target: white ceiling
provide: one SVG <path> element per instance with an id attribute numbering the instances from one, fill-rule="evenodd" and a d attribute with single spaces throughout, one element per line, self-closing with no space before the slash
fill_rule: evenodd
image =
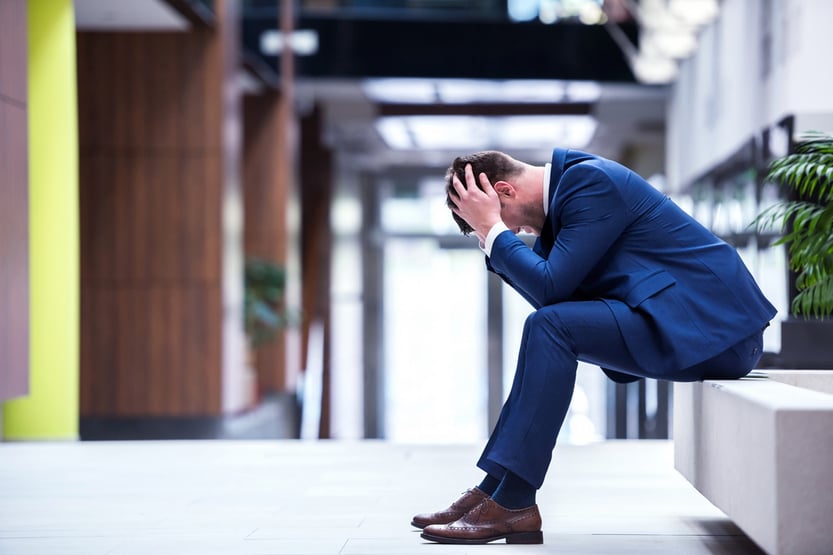
<path id="1" fill-rule="evenodd" d="M 375 104 L 367 95 L 368 85 L 358 80 L 319 79 L 298 82 L 296 95 L 301 112 L 315 104 L 321 106 L 324 112 L 325 138 L 331 148 L 338 152 L 343 163 L 356 169 L 381 171 L 396 166 L 445 166 L 451 158 L 464 152 L 479 150 L 483 147 L 482 141 L 469 147 L 455 140 L 453 149 L 391 149 L 381 138 Z M 561 92 L 552 100 L 590 100 L 593 104 L 592 116 L 596 119 L 595 130 L 585 150 L 619 160 L 629 148 L 663 149 L 666 89 L 635 84 L 601 84 L 591 91 L 597 100 L 572 98 L 571 91 L 587 91 L 587 83 L 573 83 L 553 81 L 548 89 L 547 83 L 537 83 L 540 94 L 554 94 L 549 89 Z M 180 31 L 189 28 L 189 22 L 162 0 L 75 0 L 76 22 L 78 30 L 167 31 Z M 548 160 L 552 147 L 567 145 L 549 144 L 545 139 L 538 148 L 530 143 L 531 137 L 524 137 L 529 144 L 523 148 L 508 149 L 501 143 L 486 148 L 500 148 L 531 162 Z M 467 94 L 482 92 L 506 96 L 507 85 L 492 81 L 469 81 Z M 420 85 L 436 93 L 442 89 L 435 80 L 426 80 Z M 479 126 L 506 125 L 494 118 L 481 118 Z M 411 80 L 407 87 L 413 91 L 421 91 L 419 80 Z M 449 127 L 447 133 L 463 137 L 467 132 Z M 543 103 L 547 100 L 536 97 L 529 99 Z M 526 94 L 532 94 L 532 89 L 527 86 Z"/>
<path id="2" fill-rule="evenodd" d="M 189 28 L 189 22 L 180 15 L 165 2 L 161 0 L 74 0 L 77 29 L 87 31 L 115 31 L 119 30 L 146 31 L 181 31 Z"/>
<path id="3" fill-rule="evenodd" d="M 469 146 L 456 141 L 453 149 L 392 149 L 385 144 L 378 130 L 377 122 L 379 117 L 374 103 L 368 99 L 361 82 L 357 80 L 312 80 L 297 82 L 296 98 L 302 113 L 316 104 L 323 108 L 324 124 L 324 139 L 331 148 L 339 153 L 341 162 L 350 168 L 381 171 L 400 166 L 426 166 L 445 167 L 454 156 L 471 151 L 479 150 L 484 146 L 480 137 Z M 600 84 L 599 99 L 593 104 L 592 115 L 596 120 L 595 132 L 583 149 L 612 159 L 622 159 L 630 149 L 652 149 L 660 151 L 664 148 L 664 129 L 667 88 L 632 84 Z M 486 148 L 500 148 L 519 158 L 532 162 L 549 161 L 552 147 L 563 146 L 544 139 L 539 146 L 509 149 L 502 145 L 493 145 Z M 464 131 L 456 130 L 449 125 L 447 132 L 465 135 Z"/>

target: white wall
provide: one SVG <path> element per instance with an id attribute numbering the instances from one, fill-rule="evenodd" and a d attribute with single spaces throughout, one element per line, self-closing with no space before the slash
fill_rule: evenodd
<path id="1" fill-rule="evenodd" d="M 813 129 L 829 129 L 833 107 L 833 74 L 830 70 L 830 22 L 833 18 L 833 3 L 828 0 L 722 0 L 720 18 L 701 32 L 699 50 L 681 65 L 679 78 L 672 87 L 668 108 L 667 167 L 669 184 L 675 191 L 726 158 L 764 128 L 791 114 L 797 116 L 797 132 Z"/>

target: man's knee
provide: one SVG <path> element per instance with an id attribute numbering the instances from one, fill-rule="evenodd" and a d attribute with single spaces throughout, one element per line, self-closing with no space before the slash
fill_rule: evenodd
<path id="1" fill-rule="evenodd" d="M 527 317 L 525 325 L 530 332 L 544 333 L 552 339 L 556 341 L 572 343 L 572 339 L 569 322 L 562 313 L 563 311 L 559 310 L 558 305 L 552 305 L 536 310 Z"/>

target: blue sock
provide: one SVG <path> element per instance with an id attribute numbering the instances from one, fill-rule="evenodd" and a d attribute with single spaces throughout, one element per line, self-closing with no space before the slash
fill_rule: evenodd
<path id="1" fill-rule="evenodd" d="M 482 481 L 477 487 L 486 494 L 490 496 L 495 492 L 500 483 L 500 479 L 497 478 L 489 474 L 487 474 Z"/>
<path id="2" fill-rule="evenodd" d="M 510 509 L 520 509 L 528 507 L 535 504 L 536 488 L 515 474 L 507 471 L 500 484 L 492 495 L 492 499 L 499 504 Z"/>

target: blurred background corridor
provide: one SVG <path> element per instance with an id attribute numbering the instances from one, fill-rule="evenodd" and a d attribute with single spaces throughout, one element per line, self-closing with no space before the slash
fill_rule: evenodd
<path id="1" fill-rule="evenodd" d="M 765 332 L 761 372 L 746 380 L 678 385 L 653 380 L 617 385 L 596 368 L 581 363 L 572 403 L 556 449 L 558 470 L 540 492 L 549 549 L 564 553 L 817 553 L 829 540 L 833 493 L 829 464 L 833 446 L 833 320 L 800 317 L 791 310 L 797 283 L 779 233 L 750 226 L 757 215 L 781 200 L 799 198 L 766 178 L 770 162 L 794 152 L 808 131 L 833 131 L 832 75 L 826 58 L 833 3 L 826 0 L 0 0 L 0 552 L 25 554 L 242 553 L 332 554 L 423 553 L 408 519 L 474 479 L 474 457 L 493 426 L 511 384 L 522 326 L 532 307 L 487 271 L 475 238 L 461 236 L 445 205 L 444 173 L 455 156 L 495 148 L 536 166 L 549 162 L 553 147 L 587 150 L 631 167 L 737 250 L 779 314 Z"/>
<path id="2" fill-rule="evenodd" d="M 532 164 L 545 164 L 555 146 L 587 150 L 629 165 L 738 249 L 784 321 L 792 291 L 783 248 L 748 226 L 757 214 L 785 194 L 763 179 L 768 161 L 789 152 L 801 131 L 831 128 L 830 75 L 819 69 L 821 23 L 833 15 L 829 2 L 806 0 L 215 0 L 0 0 L 0 258 L 0 393 L 3 439 L 381 438 L 406 443 L 476 443 L 487 437 L 511 381 L 522 322 L 531 307 L 497 280 L 486 276 L 476 240 L 460 236 L 444 204 L 444 172 L 456 154 L 499 148 Z M 669 438 L 671 394 L 668 384 L 650 380 L 625 386 L 609 382 L 596 368 L 582 369 L 562 443 L 584 444 L 608 438 Z M 783 345 L 780 324 L 766 330 L 764 364 L 802 366 L 804 353 Z"/>

